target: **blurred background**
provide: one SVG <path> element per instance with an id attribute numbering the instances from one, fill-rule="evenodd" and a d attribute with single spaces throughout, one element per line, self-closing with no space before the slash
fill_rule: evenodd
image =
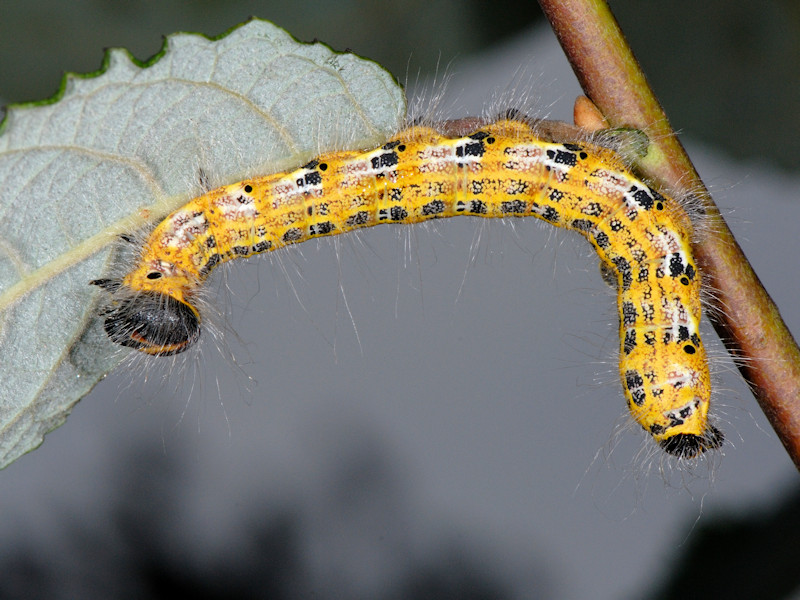
<path id="1" fill-rule="evenodd" d="M 627 426 L 615 362 L 617 344 L 615 299 L 599 277 L 596 258 L 583 240 L 535 223 L 488 223 L 464 219 L 407 229 L 375 228 L 351 238 L 329 239 L 219 270 L 210 284 L 227 321 L 222 352 L 208 336 L 201 360 L 180 366 L 163 380 L 156 368 L 123 368 L 98 386 L 40 448 L 0 473 L 0 598 L 169 598 L 183 592 L 199 598 L 587 598 L 800 597 L 796 555 L 800 502 L 797 473 L 708 326 L 705 338 L 716 354 L 716 414 L 729 439 L 723 452 L 689 473 L 641 458 L 648 452 L 641 434 Z M 569 120 L 577 84 L 535 2 L 494 2 L 145 2 L 0 0 L 0 102 L 40 100 L 56 91 L 63 71 L 90 72 L 100 67 L 103 47 L 123 46 L 143 60 L 160 50 L 162 35 L 185 30 L 217 35 L 252 15 L 274 21 L 303 41 L 319 40 L 381 62 L 416 96 L 428 98 L 450 77 L 439 108 L 454 117 L 479 113 L 499 97 L 541 117 Z M 642 3 L 631 0 L 611 4 L 649 78 L 760 277 L 793 330 L 800 330 L 798 207 L 800 11 L 795 1 Z"/>

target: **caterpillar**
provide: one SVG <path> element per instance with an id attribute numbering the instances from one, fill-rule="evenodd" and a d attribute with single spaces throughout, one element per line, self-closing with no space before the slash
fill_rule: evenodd
<path id="1" fill-rule="evenodd" d="M 512 111 L 491 123 L 477 123 L 470 133 L 454 135 L 420 124 L 410 126 L 376 149 L 324 153 L 296 170 L 249 179 L 206 192 L 167 216 L 149 235 L 132 270 L 120 278 L 91 281 L 112 294 L 103 327 L 113 341 L 151 355 L 170 356 L 184 351 L 199 339 L 202 319 L 192 299 L 217 264 L 325 236 L 335 235 L 383 223 L 406 224 L 460 215 L 494 218 L 531 216 L 581 234 L 595 247 L 605 273 L 617 287 L 620 341 L 619 374 L 631 417 L 669 454 L 689 459 L 722 444 L 723 435 L 708 419 L 711 388 L 708 361 L 699 331 L 701 278 L 689 244 L 693 234 L 691 219 L 677 201 L 658 192 L 636 177 L 615 150 L 587 141 L 561 142 L 537 132 L 535 123 Z"/>

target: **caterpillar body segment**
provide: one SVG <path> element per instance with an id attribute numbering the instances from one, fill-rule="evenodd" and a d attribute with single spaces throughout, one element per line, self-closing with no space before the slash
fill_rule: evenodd
<path id="1" fill-rule="evenodd" d="M 135 268 L 118 281 L 96 281 L 111 292 L 114 303 L 106 319 L 106 331 L 114 341 L 156 355 L 181 353 L 200 335 L 200 317 L 191 300 L 212 269 L 220 263 L 320 237 L 385 223 L 405 224 L 460 215 L 496 218 L 531 216 L 580 233 L 592 243 L 607 275 L 616 281 L 620 335 L 620 377 L 631 415 L 668 453 L 687 458 L 722 444 L 722 434 L 707 422 L 711 387 L 706 353 L 699 335 L 701 279 L 691 251 L 692 223 L 677 201 L 660 194 L 635 177 L 615 151 L 585 142 L 560 143 L 538 136 L 529 122 L 512 117 L 476 127 L 469 135 L 448 137 L 425 125 L 406 128 L 378 149 L 326 153 L 293 171 L 254 178 L 212 190 L 190 201 L 161 222 L 147 239 Z"/>

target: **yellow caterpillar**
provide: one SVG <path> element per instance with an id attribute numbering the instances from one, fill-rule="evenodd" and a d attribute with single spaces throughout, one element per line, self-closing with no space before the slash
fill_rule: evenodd
<path id="1" fill-rule="evenodd" d="M 701 280 L 690 247 L 692 224 L 679 203 L 658 193 L 634 176 L 616 152 L 590 143 L 559 143 L 537 135 L 532 124 L 513 116 L 480 126 L 467 136 L 448 137 L 426 126 L 411 126 L 377 149 L 326 153 L 296 170 L 250 179 L 207 192 L 172 213 L 151 232 L 134 268 L 122 278 L 92 281 L 113 294 L 104 327 L 113 341 L 156 356 L 181 353 L 199 338 L 201 317 L 191 301 L 211 270 L 220 263 L 304 241 L 383 223 L 411 223 L 460 215 L 502 218 L 532 216 L 582 234 L 594 245 L 605 270 L 615 278 L 618 294 L 621 380 L 631 415 L 668 453 L 688 458 L 721 445 L 724 436 L 707 421 L 711 388 L 706 353 L 699 336 Z"/>

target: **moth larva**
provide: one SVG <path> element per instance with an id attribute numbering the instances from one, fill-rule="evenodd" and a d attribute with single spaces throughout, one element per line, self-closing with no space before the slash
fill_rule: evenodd
<path id="1" fill-rule="evenodd" d="M 112 292 L 112 304 L 105 321 L 106 331 L 113 341 L 156 356 L 181 353 L 199 338 L 202 317 L 191 301 L 210 272 L 217 264 L 308 240 L 383 223 L 412 223 L 460 215 L 487 217 L 535 217 L 582 234 L 593 244 L 606 270 L 614 276 L 617 285 L 620 340 L 619 370 L 631 416 L 670 454 L 689 458 L 722 444 L 722 434 L 707 421 L 711 388 L 706 353 L 699 335 L 701 281 L 691 249 L 692 223 L 677 201 L 660 194 L 635 177 L 615 151 L 589 143 L 560 143 L 537 135 L 531 123 L 515 118 L 502 118 L 465 136 L 448 137 L 426 126 L 411 126 L 377 149 L 325 153 L 294 171 L 253 178 L 207 192 L 170 214 L 149 236 L 134 269 L 119 280 L 104 279 L 92 282 Z"/>

